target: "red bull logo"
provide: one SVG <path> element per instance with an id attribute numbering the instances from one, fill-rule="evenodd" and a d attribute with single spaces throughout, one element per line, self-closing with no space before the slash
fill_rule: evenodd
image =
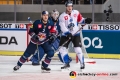
<path id="1" fill-rule="evenodd" d="M 39 33 L 38 36 L 39 36 L 39 40 L 42 41 L 46 39 L 46 34 L 44 33 Z"/>

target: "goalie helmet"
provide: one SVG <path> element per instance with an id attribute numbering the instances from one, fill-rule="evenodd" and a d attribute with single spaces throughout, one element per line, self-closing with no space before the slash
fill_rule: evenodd
<path id="1" fill-rule="evenodd" d="M 68 6 L 73 6 L 73 1 L 69 0 L 65 2 L 65 6 L 67 7 Z"/>
<path id="2" fill-rule="evenodd" d="M 51 12 L 51 17 L 56 21 L 57 20 L 59 16 L 59 13 L 56 9 Z"/>

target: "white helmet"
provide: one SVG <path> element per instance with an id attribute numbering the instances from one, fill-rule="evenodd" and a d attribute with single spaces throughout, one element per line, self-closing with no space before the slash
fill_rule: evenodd
<path id="1" fill-rule="evenodd" d="M 59 13 L 56 9 L 51 12 L 51 17 L 55 20 L 57 20 L 59 16 Z"/>

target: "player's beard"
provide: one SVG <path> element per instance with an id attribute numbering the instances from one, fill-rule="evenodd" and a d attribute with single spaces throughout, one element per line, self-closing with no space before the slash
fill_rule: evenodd
<path id="1" fill-rule="evenodd" d="M 48 20 L 43 20 L 42 18 L 42 22 L 45 24 L 46 24 Z"/>

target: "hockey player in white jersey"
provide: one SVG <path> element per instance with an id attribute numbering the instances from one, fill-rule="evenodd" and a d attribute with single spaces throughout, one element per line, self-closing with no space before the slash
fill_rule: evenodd
<path id="1" fill-rule="evenodd" d="M 65 4 L 66 8 L 66 12 L 64 12 L 60 15 L 59 19 L 59 23 L 62 33 L 62 34 L 59 46 L 61 47 L 59 50 L 63 59 L 63 60 L 65 64 L 62 68 L 61 66 L 61 69 L 65 69 L 70 67 L 70 65 L 67 59 L 68 59 L 68 54 L 67 56 L 68 52 L 68 46 L 71 41 L 72 41 L 72 42 L 74 45 L 74 49 L 79 59 L 80 63 L 80 69 L 84 69 L 85 67 L 84 60 L 84 56 L 81 49 L 82 44 L 81 46 L 80 32 L 76 32 L 81 28 L 78 26 L 78 23 L 82 23 L 89 24 L 93 21 L 92 20 L 91 18 L 83 18 L 79 11 L 77 10 L 73 10 L 73 2 L 69 0 L 69 2 L 68 0 Z M 70 39 L 64 46 L 63 44 L 69 39 Z"/>

